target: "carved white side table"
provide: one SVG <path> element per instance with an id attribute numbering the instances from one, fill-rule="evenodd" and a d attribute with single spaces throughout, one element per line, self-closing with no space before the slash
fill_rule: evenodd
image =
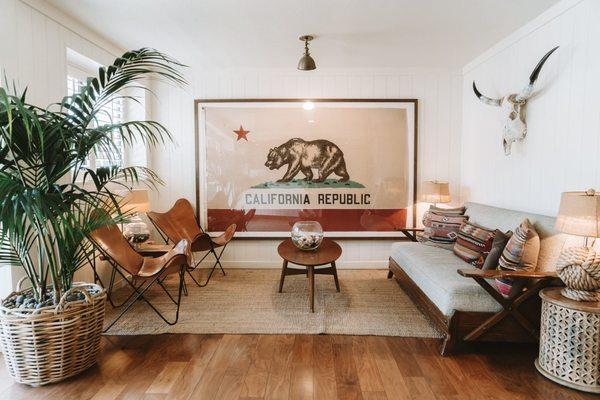
<path id="1" fill-rule="evenodd" d="M 561 288 L 548 288 L 541 291 L 542 305 L 539 357 L 535 360 L 535 365 L 538 371 L 547 378 L 562 385 L 575 389 L 588 392 L 600 393 L 600 302 L 580 302 L 569 299 L 561 295 Z"/>

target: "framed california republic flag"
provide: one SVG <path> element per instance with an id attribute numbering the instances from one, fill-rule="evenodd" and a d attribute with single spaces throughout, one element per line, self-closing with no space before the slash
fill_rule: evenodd
<path id="1" fill-rule="evenodd" d="M 317 220 L 328 236 L 343 237 L 401 237 L 401 231 L 415 226 L 417 134 L 417 100 L 368 100 L 326 99 L 314 100 L 268 99 L 264 100 L 196 100 L 196 195 L 198 218 L 208 232 L 220 232 L 232 223 L 236 223 L 240 237 L 286 237 L 294 223 L 301 220 Z"/>

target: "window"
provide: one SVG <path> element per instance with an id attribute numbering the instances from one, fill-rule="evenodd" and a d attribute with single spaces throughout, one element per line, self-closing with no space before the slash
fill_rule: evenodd
<path id="1" fill-rule="evenodd" d="M 95 153 L 90 154 L 87 161 L 84 166 L 88 168 L 95 169 L 99 167 L 105 167 L 113 165 L 123 166 L 123 157 L 124 153 L 123 144 L 119 132 L 113 132 L 113 139 L 116 149 L 112 149 L 114 154 L 109 154 L 106 149 L 96 149 Z M 124 114 L 123 99 L 117 97 L 105 105 L 97 115 L 97 123 L 101 125 L 120 123 L 124 121 Z M 85 84 L 83 80 L 73 75 L 67 75 L 67 94 L 70 96 L 79 92 Z"/>
<path id="2" fill-rule="evenodd" d="M 116 149 L 114 154 L 108 154 L 102 149 L 96 149 L 95 154 L 90 155 L 84 167 L 95 169 L 99 167 L 114 165 L 122 166 L 148 166 L 148 150 L 142 142 L 136 142 L 132 145 L 124 144 L 118 132 L 113 132 L 113 139 Z M 146 120 L 146 112 L 145 93 L 142 89 L 135 87 L 127 88 L 125 95 L 134 97 L 137 101 L 131 101 L 120 98 L 115 98 L 104 106 L 102 110 L 97 115 L 98 124 L 122 123 L 126 120 Z M 98 69 L 103 65 L 79 53 L 70 48 L 66 48 L 66 55 L 67 62 L 66 93 L 70 95 L 80 92 L 87 81 L 88 77 L 98 76 Z M 107 65 L 112 59 L 108 58 L 103 62 Z"/>
<path id="3" fill-rule="evenodd" d="M 67 47 L 67 76 L 66 80 L 67 94 L 69 96 L 80 92 L 87 82 L 88 77 L 97 76 L 97 72 L 101 64 Z M 113 139 L 115 146 L 110 155 L 107 149 L 103 149 L 97 148 L 89 157 L 84 167 L 94 169 L 114 165 L 123 166 L 125 163 L 125 150 L 124 145 L 118 132 L 113 132 Z M 125 105 L 123 99 L 116 98 L 106 104 L 97 115 L 97 123 L 101 125 L 119 123 L 124 122 L 125 116 Z"/>

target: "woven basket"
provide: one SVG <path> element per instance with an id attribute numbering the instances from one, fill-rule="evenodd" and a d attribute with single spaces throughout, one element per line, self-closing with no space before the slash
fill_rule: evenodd
<path id="1" fill-rule="evenodd" d="M 58 305 L 36 309 L 8 308 L 0 305 L 0 345 L 9 374 L 17 382 L 33 386 L 38 386 L 60 381 L 83 371 L 96 363 L 100 348 L 100 339 L 104 320 L 106 293 L 103 288 L 95 284 L 75 283 L 72 288 L 63 294 Z M 83 293 L 85 300 L 67 301 L 67 297 L 77 292 Z M 31 289 L 23 291 L 18 287 L 17 292 L 13 292 L 7 299 L 26 293 Z M 97 291 L 95 295 L 91 296 L 88 290 Z"/>

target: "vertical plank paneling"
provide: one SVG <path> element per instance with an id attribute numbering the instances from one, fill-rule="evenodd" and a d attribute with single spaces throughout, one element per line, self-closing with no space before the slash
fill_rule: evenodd
<path id="1" fill-rule="evenodd" d="M 556 216 L 561 191 L 582 190 L 591 187 L 600 188 L 600 163 L 597 156 L 600 145 L 600 113 L 597 106 L 600 102 L 600 81 L 598 70 L 600 63 L 600 29 L 596 23 L 600 18 L 600 5 L 595 0 L 583 0 L 559 12 L 549 10 L 541 21 L 534 21 L 525 27 L 524 34 L 513 40 L 509 38 L 485 54 L 487 58 L 470 64 L 465 68 L 463 90 L 463 130 L 460 160 L 462 195 L 470 200 L 510 208 Z M 514 144 L 511 157 L 504 156 L 501 144 L 503 115 L 500 109 L 483 105 L 475 99 L 470 84 L 474 79 L 486 95 L 496 97 L 520 91 L 527 82 L 527 78 L 540 57 L 556 44 L 561 48 L 548 60 L 538 81 L 537 94 L 529 101 L 527 113 L 528 132 L 525 142 Z"/>
<path id="2" fill-rule="evenodd" d="M 31 50 L 33 43 L 32 14 L 32 9 L 19 1 L 16 1 L 16 14 L 12 17 L 16 19 L 16 40 L 17 44 L 16 48 L 17 68 L 14 77 L 18 84 L 19 89 L 23 89 L 27 86 L 31 86 L 32 89 L 28 99 L 35 102 L 43 100 L 35 97 L 38 95 L 34 79 L 34 58 Z"/>
<path id="3" fill-rule="evenodd" d="M 461 77 L 459 73 L 447 70 L 413 70 L 369 71 L 364 70 L 316 71 L 308 74 L 295 71 L 269 70 L 195 73 L 192 69 L 190 81 L 196 83 L 193 87 L 184 90 L 158 85 L 156 89 L 158 96 L 153 107 L 153 118 L 165 123 L 174 136 L 176 144 L 168 153 L 160 149 L 151 152 L 150 163 L 166 183 L 159 196 L 153 196 L 152 208 L 166 211 L 179 196 L 195 201 L 194 191 L 193 110 L 191 106 L 194 98 L 416 98 L 420 100 L 419 131 L 420 138 L 419 159 L 419 181 L 425 179 L 446 179 L 451 182 L 458 203 L 461 105 Z M 280 261 L 275 251 L 276 242 L 271 240 L 235 241 L 230 247 L 224 259 L 225 267 L 280 267 Z M 391 244 L 390 240 L 370 241 L 343 240 L 344 253 L 340 262 L 341 268 L 374 267 L 385 268 Z"/>
<path id="4" fill-rule="evenodd" d="M 17 90 L 21 91 L 28 87 L 27 101 L 44 108 L 52 103 L 59 102 L 66 93 L 66 48 L 70 47 L 74 50 L 105 64 L 114 58 L 113 54 L 95 45 L 90 41 L 98 38 L 85 38 L 67 28 L 23 1 L 15 0 L 0 0 L 0 25 L 5 35 L 5 40 L 0 41 L 0 79 L 4 80 L 4 74 L 6 74 L 8 86 L 12 88 L 12 82 L 16 84 Z M 1 268 L 3 283 L 0 287 L 0 298 L 8 294 L 23 274 L 18 268 Z M 77 279 L 91 280 L 91 275 L 86 272 Z"/>
<path id="5" fill-rule="evenodd" d="M 166 183 L 159 193 L 151 196 L 153 209 L 166 210 L 179 196 L 194 199 L 194 179 L 193 98 L 272 98 L 277 97 L 400 98 L 417 97 L 420 101 L 420 120 L 419 179 L 449 179 L 455 186 L 459 183 L 458 152 L 448 150 L 452 144 L 460 143 L 460 132 L 454 126 L 456 120 L 460 120 L 460 110 L 451 105 L 460 95 L 452 82 L 461 76 L 455 71 L 431 71 L 423 69 L 385 71 L 353 70 L 319 71 L 309 74 L 303 74 L 296 71 L 253 71 L 196 73 L 192 70 L 186 71 L 193 87 L 183 90 L 165 85 L 157 85 L 157 98 L 150 98 L 148 102 L 154 118 L 165 123 L 174 136 L 175 145 L 150 150 L 149 163 Z M 14 32 L 15 41 L 3 41 L 0 45 L 0 65 L 23 86 L 31 86 L 30 99 L 41 105 L 60 99 L 65 92 L 64 77 L 66 73 L 65 46 L 102 63 L 109 63 L 114 55 L 17 0 L 0 0 L 1 10 L 0 21 L 7 32 Z M 341 267 L 384 267 L 389 253 L 390 241 L 344 241 L 345 252 Z M 225 259 L 229 265 L 279 267 L 272 240 L 234 243 Z"/>
<path id="6" fill-rule="evenodd" d="M 0 76 L 0 80 L 4 81 L 5 76 L 10 79 L 16 77 L 18 65 L 17 52 L 17 40 L 2 40 L 0 43 L 0 64 L 4 70 Z M 0 0 L 0 8 L 3 12 L 0 12 L 0 26 L 2 26 L 3 32 L 10 37 L 17 37 L 16 0 Z"/>

